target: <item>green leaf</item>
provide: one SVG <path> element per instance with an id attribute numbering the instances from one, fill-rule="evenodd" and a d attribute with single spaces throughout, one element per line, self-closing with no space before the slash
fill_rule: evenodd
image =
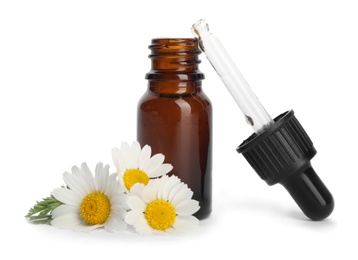
<path id="1" fill-rule="evenodd" d="M 35 205 L 31 208 L 30 209 L 28 213 L 25 217 L 26 218 L 31 222 L 35 224 L 49 224 L 52 220 L 52 216 L 51 214 L 54 209 L 63 204 L 63 203 L 59 201 L 52 195 L 50 196 L 45 198 L 41 201 L 37 201 Z"/>

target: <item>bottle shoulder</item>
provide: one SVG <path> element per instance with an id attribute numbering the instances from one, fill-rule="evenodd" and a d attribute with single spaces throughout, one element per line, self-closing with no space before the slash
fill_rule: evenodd
<path id="1" fill-rule="evenodd" d="M 193 93 L 175 94 L 160 94 L 147 90 L 142 96 L 139 101 L 139 103 L 143 103 L 148 101 L 153 102 L 168 102 L 172 101 L 175 102 L 176 100 L 180 100 L 182 99 L 194 102 L 205 101 L 209 103 L 211 103 L 211 101 L 209 97 L 202 91 Z"/>
<path id="2" fill-rule="evenodd" d="M 192 112 L 206 110 L 211 110 L 211 101 L 203 91 L 196 93 L 180 95 L 167 95 L 154 93 L 148 90 L 141 98 L 138 104 L 138 108 L 141 110 L 167 110 L 178 111 L 189 110 Z"/>

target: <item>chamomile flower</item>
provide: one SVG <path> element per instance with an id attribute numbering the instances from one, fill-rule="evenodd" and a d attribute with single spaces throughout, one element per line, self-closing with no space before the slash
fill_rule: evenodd
<path id="1" fill-rule="evenodd" d="M 187 185 L 180 181 L 180 179 L 174 175 L 170 177 L 165 175 L 160 178 L 151 180 L 146 186 L 137 183 L 132 189 L 136 191 L 131 193 L 127 202 L 130 209 L 125 217 L 125 221 L 130 225 L 132 225 L 137 232 L 142 234 L 163 233 L 161 232 L 169 233 L 175 231 L 183 231 L 195 227 L 199 224 L 199 220 L 192 215 L 200 209 L 198 201 L 192 199 L 193 192 L 189 189 Z"/>
<path id="2" fill-rule="evenodd" d="M 119 179 L 126 188 L 128 192 L 134 184 L 138 183 L 142 183 L 143 185 L 147 185 L 150 179 L 159 177 L 164 175 L 169 172 L 173 169 L 172 165 L 168 163 L 163 163 L 165 158 L 163 154 L 158 153 L 151 157 L 151 146 L 145 145 L 142 150 L 138 142 L 133 142 L 131 148 L 125 141 L 121 145 L 121 149 L 115 148 L 112 149 L 112 158 L 117 170 L 118 175 Z"/>
<path id="3" fill-rule="evenodd" d="M 124 188 L 116 178 L 116 174 L 109 175 L 109 167 L 107 164 L 104 168 L 102 163 L 98 163 L 95 170 L 95 176 L 94 178 L 86 163 L 82 163 L 81 168 L 74 166 L 71 173 L 65 172 L 63 176 L 65 182 L 68 188 L 58 188 L 54 190 L 52 195 L 63 204 L 54 209 L 52 213 L 52 218 L 51 225 L 63 228 L 69 228 L 77 230 L 88 231 L 100 227 L 104 227 L 107 231 L 117 232 L 125 229 L 127 225 L 124 221 L 127 195 L 124 194 Z"/>

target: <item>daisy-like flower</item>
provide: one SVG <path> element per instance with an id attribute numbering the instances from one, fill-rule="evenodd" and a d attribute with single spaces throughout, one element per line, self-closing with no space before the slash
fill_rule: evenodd
<path id="1" fill-rule="evenodd" d="M 53 196 L 63 204 L 54 209 L 52 213 L 52 218 L 51 225 L 63 228 L 69 228 L 77 230 L 88 231 L 99 227 L 103 227 L 107 230 L 113 232 L 124 230 L 127 226 L 124 220 L 126 212 L 125 208 L 127 195 L 124 194 L 125 189 L 116 178 L 116 174 L 109 175 L 109 167 L 107 164 L 104 168 L 102 163 L 97 164 L 95 170 L 94 178 L 86 163 L 83 163 L 80 168 L 76 166 L 72 167 L 72 173 L 65 172 L 63 175 L 64 180 L 68 188 L 58 188 L 53 191 Z"/>
<path id="2" fill-rule="evenodd" d="M 143 234 L 161 233 L 165 232 L 182 231 L 195 227 L 199 224 L 199 220 L 192 215 L 200 209 L 198 201 L 192 199 L 193 192 L 189 189 L 187 185 L 180 181 L 180 179 L 174 175 L 170 177 L 166 175 L 158 179 L 151 180 L 146 186 L 137 183 L 133 188 L 127 202 L 130 209 L 125 217 L 125 221 L 134 227 L 137 232 Z"/>
<path id="3" fill-rule="evenodd" d="M 150 179 L 159 177 L 164 175 L 169 172 L 173 169 L 172 165 L 168 163 L 163 163 L 165 158 L 163 154 L 158 153 L 151 157 L 151 146 L 145 145 L 142 150 L 138 142 L 133 142 L 131 148 L 125 141 L 121 145 L 121 149 L 115 148 L 112 149 L 112 158 L 117 170 L 118 175 L 119 179 L 126 188 L 128 192 L 134 184 L 138 183 L 142 183 L 143 185 L 147 185 Z"/>

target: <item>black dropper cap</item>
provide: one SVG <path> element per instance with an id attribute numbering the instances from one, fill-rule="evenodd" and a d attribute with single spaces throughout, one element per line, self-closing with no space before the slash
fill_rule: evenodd
<path id="1" fill-rule="evenodd" d="M 334 208 L 334 199 L 330 192 L 318 176 L 312 167 L 310 162 L 317 152 L 311 140 L 295 116 L 293 111 L 291 110 L 280 115 L 274 119 L 274 124 L 260 134 L 254 133 L 237 148 L 237 151 L 242 154 L 261 178 L 270 186 L 279 183 L 283 185 L 307 217 L 313 220 L 320 220 L 324 219 L 330 215 Z"/>

